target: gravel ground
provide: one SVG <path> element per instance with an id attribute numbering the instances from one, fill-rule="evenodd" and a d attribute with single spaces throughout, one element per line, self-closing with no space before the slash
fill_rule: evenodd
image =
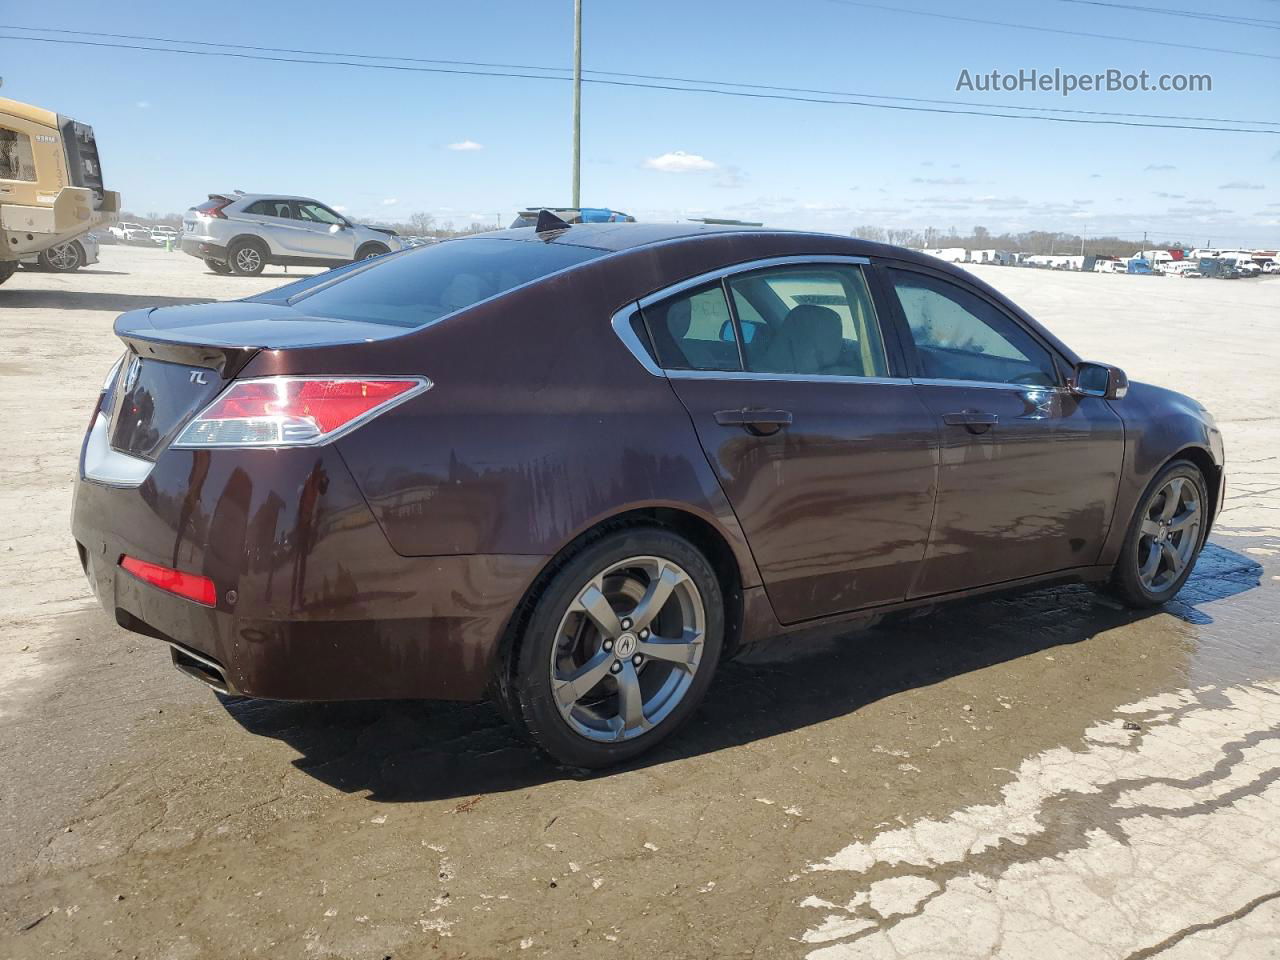
<path id="1" fill-rule="evenodd" d="M 950 609 L 894 628 L 770 644 L 723 668 L 704 707 L 683 734 L 634 767 L 589 778 L 555 767 L 516 743 L 488 705 L 389 703 L 310 705 L 221 699 L 174 671 L 162 646 L 116 628 L 90 598 L 68 533 L 70 484 L 93 396 L 120 347 L 110 331 L 115 314 L 133 307 L 245 296 L 286 279 L 219 277 L 185 255 L 110 245 L 96 267 L 68 277 L 22 271 L 0 289 L 0 321 L 9 346 L 0 362 L 0 408 L 11 451 L 0 463 L 0 591 L 0 957 L 376 958 L 529 956 L 1203 958 L 1276 956 L 1280 914 L 1280 580 L 1279 279 L 1220 282 L 975 267 L 1085 355 L 1196 396 L 1216 412 L 1228 444 L 1229 502 L 1191 582 L 1165 611 L 1139 617 L 1079 586 Z"/>

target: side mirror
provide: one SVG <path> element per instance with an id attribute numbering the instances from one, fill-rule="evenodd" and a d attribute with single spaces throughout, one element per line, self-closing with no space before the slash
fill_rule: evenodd
<path id="1" fill-rule="evenodd" d="M 1107 364 L 1085 361 L 1076 366 L 1071 387 L 1073 393 L 1080 396 L 1098 397 L 1111 400 L 1124 398 L 1128 389 L 1128 380 L 1124 371 L 1117 367 Z"/>
<path id="2" fill-rule="evenodd" d="M 335 234 L 342 230 L 343 226 L 337 223 L 333 223 L 329 228 L 329 232 L 332 234 Z"/>

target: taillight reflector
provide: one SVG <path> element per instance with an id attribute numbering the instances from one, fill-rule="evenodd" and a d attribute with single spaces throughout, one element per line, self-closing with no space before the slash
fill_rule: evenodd
<path id="1" fill-rule="evenodd" d="M 432 386 L 430 381 L 417 377 L 359 378 L 329 377 L 291 377 L 282 376 L 235 381 L 191 422 L 175 440 L 175 448 L 277 446 L 297 446 L 324 443 Z"/>
<path id="2" fill-rule="evenodd" d="M 163 590 L 207 606 L 216 606 L 216 592 L 214 582 L 209 578 L 150 563 L 125 555 L 120 559 L 120 567 L 144 582 Z"/>

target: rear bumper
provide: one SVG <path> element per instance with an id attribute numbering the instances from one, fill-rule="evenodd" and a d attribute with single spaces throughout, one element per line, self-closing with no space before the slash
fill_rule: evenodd
<path id="1" fill-rule="evenodd" d="M 183 236 L 180 242 L 180 249 L 185 253 L 201 259 L 210 259 L 222 262 L 227 260 L 227 250 L 226 246 L 209 241 Z"/>
<path id="2" fill-rule="evenodd" d="M 255 697 L 298 700 L 409 698 L 480 699 L 485 695 L 506 621 L 543 561 L 525 556 L 402 557 L 392 550 L 335 450 L 323 448 L 291 451 L 167 451 L 139 486 L 114 486 L 78 477 L 72 525 L 82 565 L 97 598 L 120 626 L 176 645 L 175 665 L 218 689 Z M 217 602 L 210 608 L 146 584 L 118 566 L 124 555 L 212 578 Z"/>

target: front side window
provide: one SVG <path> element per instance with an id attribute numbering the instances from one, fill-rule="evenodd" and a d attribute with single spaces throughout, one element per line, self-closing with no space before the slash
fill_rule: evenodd
<path id="1" fill-rule="evenodd" d="M 299 219 L 324 224 L 340 224 L 344 222 L 338 214 L 316 203 L 298 203 L 297 206 Z"/>
<path id="2" fill-rule="evenodd" d="M 739 371 L 741 367 L 732 321 L 719 281 L 685 292 L 657 305 L 645 308 L 644 315 L 660 365 L 669 369 Z"/>
<path id="3" fill-rule="evenodd" d="M 733 276 L 728 282 L 742 329 L 747 369 L 752 372 L 799 375 L 877 377 L 888 377 L 888 365 L 879 326 L 863 272 L 859 266 L 816 264 L 774 268 Z"/>
<path id="4" fill-rule="evenodd" d="M 30 137 L 24 133 L 0 127 L 0 180 L 7 180 L 33 182 L 37 179 Z"/>
<path id="5" fill-rule="evenodd" d="M 1057 384 L 1058 378 L 1051 354 L 1018 324 L 979 296 L 950 281 L 908 271 L 890 269 L 890 274 L 909 327 L 924 378 L 1049 386 Z"/>
<path id="6" fill-rule="evenodd" d="M 314 290 L 289 288 L 261 297 L 272 301 L 283 292 L 307 314 L 415 328 L 516 287 L 601 256 L 605 251 L 577 245 L 483 238 L 444 241 L 380 259 L 370 266 L 355 265 L 349 274 L 335 282 L 318 285 Z M 333 273 L 318 275 L 327 280 Z"/>

